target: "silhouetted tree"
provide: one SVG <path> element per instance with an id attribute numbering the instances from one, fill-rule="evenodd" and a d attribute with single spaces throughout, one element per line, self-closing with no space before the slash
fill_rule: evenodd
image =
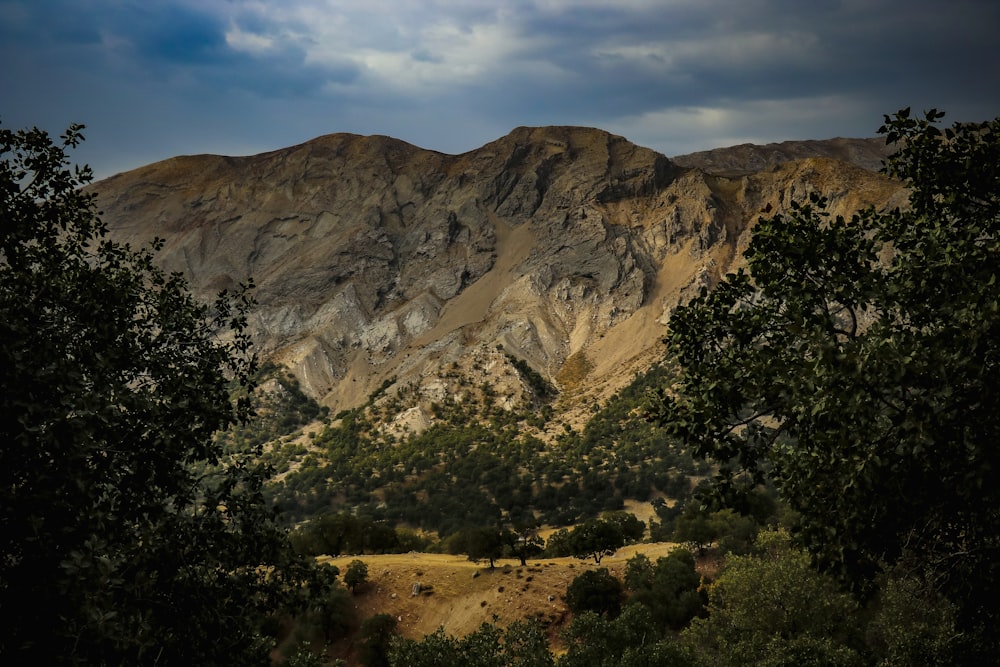
<path id="1" fill-rule="evenodd" d="M 995 662 L 1000 650 L 996 627 L 1000 620 L 1000 487 L 994 480 L 1000 461 L 1000 281 L 996 276 L 1000 243 L 1000 119 L 938 128 L 942 113 L 933 110 L 916 119 L 907 108 L 886 119 L 880 131 L 899 150 L 886 160 L 886 174 L 902 179 L 909 188 L 909 207 L 882 212 L 870 208 L 848 220 L 828 214 L 826 199 L 816 194 L 757 224 L 745 255 L 747 268 L 725 277 L 716 288 L 673 312 L 667 341 L 681 372 L 662 398 L 662 422 L 670 434 L 720 463 L 719 498 L 729 503 L 761 481 L 773 480 L 782 497 L 799 516 L 799 533 L 820 565 L 835 570 L 866 593 L 884 565 L 902 564 L 919 571 L 960 608 L 960 626 L 972 639 L 968 664 Z"/>
<path id="2" fill-rule="evenodd" d="M 360 560 L 356 559 L 350 562 L 345 570 L 344 579 L 344 583 L 350 588 L 352 592 L 357 592 L 358 588 L 367 582 L 368 572 L 368 568 L 367 564 Z"/>
<path id="3" fill-rule="evenodd" d="M 475 528 L 464 531 L 465 548 L 470 561 L 488 560 L 490 569 L 495 568 L 495 560 L 502 557 L 505 545 L 503 532 L 498 529 L 488 528 Z"/>
<path id="4" fill-rule="evenodd" d="M 261 636 L 262 621 L 304 590 L 315 565 L 292 555 L 284 532 L 276 527 L 260 490 L 269 472 L 254 462 L 259 451 L 226 451 L 212 435 L 246 418 L 255 362 L 245 327 L 250 298 L 246 291 L 221 296 L 212 306 L 194 301 L 182 276 L 165 274 L 153 264 L 160 241 L 141 251 L 111 240 L 96 211 L 93 194 L 81 188 L 92 178 L 88 167 L 70 169 L 66 151 L 82 141 L 81 126 L 74 125 L 57 144 L 42 130 L 0 131 L 0 542 L 0 607 L 6 611 L 0 653 L 5 664 L 266 664 L 269 641 Z M 334 584 L 313 579 L 313 590 L 320 595 Z M 234 386 L 243 396 L 230 399 Z"/>

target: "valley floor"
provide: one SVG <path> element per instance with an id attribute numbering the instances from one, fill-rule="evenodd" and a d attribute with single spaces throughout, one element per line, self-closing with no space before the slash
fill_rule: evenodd
<path id="1" fill-rule="evenodd" d="M 549 629 L 553 640 L 570 615 L 564 599 L 567 588 L 574 578 L 586 570 L 605 568 L 621 579 L 628 559 L 642 552 L 653 562 L 679 546 L 673 543 L 643 543 L 624 547 L 597 565 L 592 559 L 560 558 L 529 559 L 523 568 L 516 559 L 500 559 L 492 571 L 486 563 L 473 563 L 463 555 L 417 553 L 328 557 L 320 557 L 320 561 L 336 565 L 343 574 L 352 560 L 361 560 L 368 565 L 368 581 L 352 598 L 353 612 L 358 623 L 378 613 L 389 613 L 397 619 L 399 632 L 407 638 L 421 638 L 442 626 L 447 634 L 462 636 L 495 619 L 500 627 L 527 617 L 539 618 Z M 351 648 L 346 641 L 332 647 L 335 655 L 348 657 Z"/>

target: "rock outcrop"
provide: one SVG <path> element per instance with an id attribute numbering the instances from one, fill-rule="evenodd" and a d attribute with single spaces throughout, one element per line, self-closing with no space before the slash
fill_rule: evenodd
<path id="1" fill-rule="evenodd" d="M 388 379 L 415 387 L 425 400 L 459 391 L 456 377 L 498 383 L 501 399 L 515 404 L 528 391 L 509 359 L 521 359 L 556 385 L 567 359 L 587 371 L 590 383 L 628 381 L 627 374 L 656 356 L 670 310 L 738 264 L 750 230 L 765 205 L 778 213 L 815 190 L 830 198 L 833 213 L 847 215 L 865 206 L 892 207 L 905 201 L 900 185 L 868 169 L 877 151 L 868 143 L 810 144 L 740 157 L 748 148 L 671 159 L 605 132 L 585 127 L 522 128 L 467 154 L 446 156 L 386 137 L 334 134 L 289 148 L 250 157 L 190 156 L 173 158 L 95 183 L 104 217 L 115 237 L 139 244 L 157 236 L 167 240 L 159 258 L 167 269 L 185 272 L 197 294 L 207 297 L 253 277 L 259 304 L 251 319 L 259 352 L 290 367 L 308 392 L 336 410 L 356 405 Z"/>

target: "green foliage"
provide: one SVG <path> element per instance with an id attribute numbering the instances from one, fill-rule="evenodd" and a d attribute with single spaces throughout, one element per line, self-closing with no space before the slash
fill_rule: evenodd
<path id="1" fill-rule="evenodd" d="M 622 583 L 605 568 L 601 568 L 597 570 L 588 570 L 574 578 L 567 590 L 566 601 L 569 608 L 574 614 L 580 614 L 587 611 L 613 618 L 618 616 L 620 611 L 624 593 Z"/>
<path id="2" fill-rule="evenodd" d="M 620 534 L 623 544 L 630 544 L 640 541 L 643 537 L 646 527 L 645 523 L 638 519 L 635 515 L 624 511 L 618 510 L 603 514 L 601 520 L 614 525 Z"/>
<path id="3" fill-rule="evenodd" d="M 446 634 L 442 628 L 419 640 L 397 639 L 390 645 L 389 662 L 393 667 L 452 667 L 459 664 L 465 667 L 552 667 L 554 662 L 543 629 L 536 621 L 526 620 L 513 623 L 504 630 L 491 623 L 483 623 L 479 629 L 460 639 Z"/>
<path id="4" fill-rule="evenodd" d="M 613 555 L 626 541 L 619 525 L 613 522 L 598 519 L 586 521 L 572 531 L 572 541 L 575 556 L 582 559 L 593 558 L 596 564 L 599 564 L 603 556 Z"/>
<path id="5" fill-rule="evenodd" d="M 624 531 L 631 531 L 630 535 L 641 534 L 644 529 L 644 524 L 631 515 L 622 512 L 612 514 L 610 519 L 591 519 L 571 529 L 561 529 L 550 535 L 544 553 L 549 556 L 556 557 L 573 556 L 584 560 L 593 558 L 597 565 L 606 556 L 612 555 L 629 540 Z"/>
<path id="6" fill-rule="evenodd" d="M 389 663 L 394 667 L 444 667 L 448 665 L 470 664 L 475 665 L 472 661 L 477 659 L 485 664 L 485 656 L 471 655 L 468 649 L 463 650 L 460 640 L 445 633 L 443 628 L 439 628 L 434 632 L 418 640 L 407 639 L 399 637 L 390 644 L 389 655 Z"/>
<path id="7" fill-rule="evenodd" d="M 310 556 L 328 555 L 335 556 L 345 553 L 362 554 L 402 553 L 423 548 L 427 543 L 411 532 L 395 529 L 384 522 L 344 513 L 321 515 L 294 530 L 290 535 L 291 542 L 298 553 Z"/>
<path id="8" fill-rule="evenodd" d="M 956 607 L 925 582 L 913 578 L 891 577 L 881 589 L 879 597 L 875 602 L 875 612 L 867 628 L 866 640 L 880 667 L 944 667 L 955 664 L 961 649 L 962 638 L 956 630 Z"/>
<path id="9" fill-rule="evenodd" d="M 713 543 L 718 543 L 723 553 L 744 553 L 749 547 L 756 535 L 758 525 L 752 517 L 740 515 L 728 508 L 712 511 L 701 505 L 697 500 L 687 503 L 682 513 L 675 521 L 674 539 L 690 546 L 703 555 Z"/>
<path id="10" fill-rule="evenodd" d="M 488 561 L 490 569 L 495 568 L 495 560 L 503 556 L 505 544 L 505 535 L 501 530 L 487 527 L 468 529 L 462 533 L 463 537 L 464 549 L 470 561 L 477 562 L 483 560 Z"/>
<path id="11" fill-rule="evenodd" d="M 547 540 L 543 554 L 549 557 L 566 557 L 573 556 L 573 548 L 570 536 L 572 531 L 567 528 L 562 528 L 551 534 Z"/>
<path id="12" fill-rule="evenodd" d="M 844 575 L 861 590 L 870 590 L 876 572 L 897 562 L 919 571 L 958 606 L 960 628 L 975 635 L 982 654 L 969 662 L 991 662 L 1000 652 L 994 629 L 1000 617 L 1000 488 L 993 480 L 1000 459 L 1000 286 L 996 263 L 1000 252 L 1000 120 L 938 129 L 936 110 L 916 119 L 906 109 L 887 119 L 882 131 L 900 150 L 887 160 L 887 174 L 903 179 L 912 191 L 907 210 L 865 211 L 848 220 L 828 215 L 822 196 L 795 202 L 789 212 L 759 221 L 746 254 L 747 269 L 726 277 L 715 289 L 674 312 L 668 343 L 681 371 L 678 380 L 662 397 L 662 421 L 673 436 L 720 463 L 718 493 L 730 501 L 742 491 L 739 470 L 750 487 L 770 477 L 783 498 L 800 516 L 799 533 L 819 563 Z"/>
<path id="13" fill-rule="evenodd" d="M 694 619 L 681 636 L 713 665 L 772 664 L 858 665 L 861 659 L 852 646 L 860 633 L 856 604 L 848 595 L 840 591 L 834 579 L 813 569 L 807 554 L 791 546 L 787 533 L 761 533 L 758 555 L 731 557 L 717 580 L 709 588 L 709 617 Z M 800 663 L 807 655 L 810 661 Z"/>
<path id="14" fill-rule="evenodd" d="M 364 585 L 368 580 L 368 567 L 366 563 L 358 559 L 354 559 L 348 565 L 345 571 L 344 578 L 344 583 L 350 588 L 352 592 L 356 592 L 359 587 Z"/>
<path id="15" fill-rule="evenodd" d="M 7 613 L 0 647 L 7 664 L 264 664 L 270 641 L 260 636 L 263 619 L 295 601 L 312 571 L 310 564 L 293 558 L 283 531 L 278 530 L 260 492 L 268 471 L 255 464 L 256 451 L 225 451 L 212 434 L 247 418 L 255 359 L 248 351 L 245 314 L 251 302 L 246 291 L 221 296 L 212 307 L 194 302 L 181 275 L 165 275 L 152 262 L 160 241 L 141 251 L 109 240 L 94 207 L 94 195 L 81 188 L 92 178 L 89 168 L 69 169 L 66 151 L 81 142 L 80 126 L 72 126 L 56 145 L 45 132 L 0 130 L 0 369 L 0 605 Z M 231 381 L 242 389 L 236 403 L 230 397 Z"/>
<path id="16" fill-rule="evenodd" d="M 636 554 L 627 561 L 624 573 L 624 583 L 627 590 L 633 592 L 640 590 L 645 587 L 651 582 L 652 568 L 652 564 L 649 559 L 645 554 L 640 552 Z"/>
<path id="17" fill-rule="evenodd" d="M 702 583 L 700 575 L 695 571 L 695 560 L 689 550 L 677 549 L 667 556 L 659 558 L 653 566 L 643 554 L 637 554 L 626 563 L 625 584 L 631 593 L 628 604 L 641 604 L 648 608 L 656 625 L 661 629 L 666 628 L 677 631 L 683 628 L 695 617 L 702 614 L 706 600 L 701 590 Z"/>
<path id="18" fill-rule="evenodd" d="M 712 513 L 707 508 L 703 507 L 697 502 L 688 502 L 682 513 L 675 521 L 674 539 L 688 545 L 702 555 L 719 536 L 720 526 L 718 522 L 712 520 Z"/>
<path id="19" fill-rule="evenodd" d="M 390 667 L 389 653 L 391 642 L 396 633 L 397 625 L 397 619 L 390 614 L 379 613 L 363 621 L 359 630 L 357 638 L 360 662 L 365 667 Z"/>
<path id="20" fill-rule="evenodd" d="M 594 519 L 586 521 L 570 530 L 562 529 L 550 536 L 546 550 L 547 554 L 557 557 L 572 556 L 582 559 L 593 558 L 596 564 L 600 564 L 602 558 L 613 554 L 626 543 L 627 538 L 623 531 L 623 525 L 640 536 L 645 526 L 631 515 L 632 521 L 626 520 L 625 513 L 615 514 L 612 519 Z M 633 522 L 637 522 L 639 527 Z"/>
<path id="21" fill-rule="evenodd" d="M 505 534 L 505 542 L 507 546 L 504 555 L 509 555 L 519 560 L 521 566 L 526 566 L 528 558 L 540 556 L 544 551 L 545 541 L 532 530 L 523 530 L 515 532 L 509 531 Z"/>
<path id="22" fill-rule="evenodd" d="M 618 618 L 610 619 L 592 612 L 585 612 L 575 617 L 563 633 L 563 638 L 567 645 L 567 651 L 558 661 L 558 667 L 694 667 L 699 664 L 691 651 L 670 638 L 664 638 L 647 608 L 641 605 L 629 605 Z"/>
<path id="23" fill-rule="evenodd" d="M 520 413 L 500 409 L 474 394 L 463 402 L 448 400 L 432 405 L 435 423 L 425 432 L 394 437 L 379 429 L 378 423 L 399 411 L 412 390 L 401 386 L 393 396 L 385 385 L 362 407 L 341 413 L 313 440 L 309 449 L 297 446 L 276 447 L 268 459 L 283 468 L 296 459 L 301 465 L 270 488 L 270 494 L 289 523 L 332 511 L 347 512 L 396 525 L 405 524 L 446 537 L 469 527 L 506 524 L 518 530 L 531 529 L 542 523 L 566 526 L 622 507 L 624 498 L 648 499 L 655 488 L 681 498 L 690 494 L 689 476 L 702 470 L 682 447 L 666 446 L 662 428 L 635 417 L 649 390 L 665 376 L 663 368 L 642 375 L 599 410 L 582 432 L 567 432 L 552 446 L 531 435 L 531 428 L 551 407 Z"/>
<path id="24" fill-rule="evenodd" d="M 304 642 L 310 645 L 318 643 L 325 644 L 347 633 L 352 619 L 352 614 L 349 594 L 345 588 L 336 578 L 340 574 L 337 567 L 326 565 L 317 566 L 321 576 L 311 583 L 308 592 L 308 604 L 295 619 L 295 630 L 292 641 Z"/>
<path id="25" fill-rule="evenodd" d="M 301 643 L 294 647 L 287 655 L 282 664 L 286 667 L 324 667 L 324 662 L 321 656 L 313 652 L 310 646 L 306 643 Z"/>

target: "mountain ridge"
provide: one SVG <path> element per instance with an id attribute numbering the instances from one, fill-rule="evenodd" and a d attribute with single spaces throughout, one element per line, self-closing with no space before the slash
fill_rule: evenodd
<path id="1" fill-rule="evenodd" d="M 796 140 L 762 144 L 745 143 L 734 146 L 707 150 L 674 157 L 675 162 L 686 167 L 696 167 L 715 174 L 736 177 L 772 169 L 781 164 L 799 159 L 822 157 L 836 159 L 875 172 L 881 169 L 883 161 L 891 152 L 883 138 L 852 138 L 836 137 L 824 140 Z"/>
<path id="2" fill-rule="evenodd" d="M 498 401 L 513 405 L 532 400 L 532 392 L 511 364 L 521 359 L 569 398 L 580 385 L 595 391 L 620 386 L 662 353 L 659 346 L 670 311 L 737 265 L 759 213 L 768 205 L 777 213 L 817 191 L 830 199 L 832 213 L 846 216 L 867 205 L 886 208 L 906 203 L 901 185 L 868 169 L 879 152 L 871 139 L 784 143 L 753 148 L 745 146 L 671 158 L 594 127 L 521 127 L 479 148 L 455 156 L 431 151 L 382 135 L 328 134 L 291 147 L 247 157 L 179 156 L 105 179 L 92 185 L 113 237 L 137 244 L 163 236 L 162 265 L 186 274 L 196 295 L 205 297 L 254 277 L 258 302 L 250 321 L 261 355 L 289 366 L 307 392 L 336 411 L 357 405 L 386 381 L 415 388 L 415 407 L 464 391 L 462 383 L 495 383 Z M 565 382 L 569 361 L 575 369 L 573 383 Z"/>

